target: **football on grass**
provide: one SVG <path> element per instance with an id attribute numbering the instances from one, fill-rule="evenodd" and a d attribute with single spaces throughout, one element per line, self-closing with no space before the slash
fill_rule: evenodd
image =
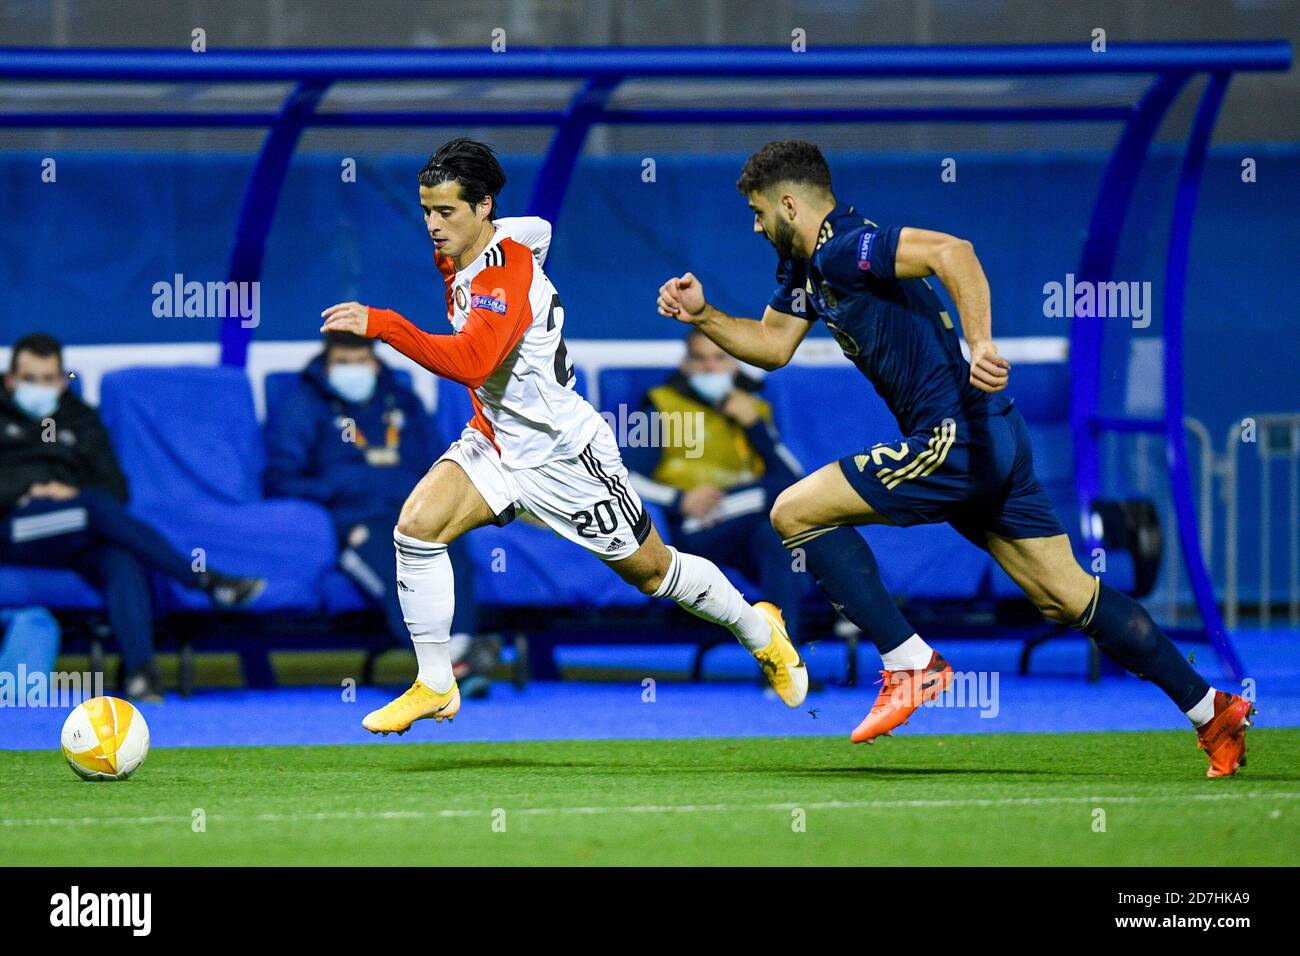
<path id="1" fill-rule="evenodd" d="M 78 776 L 88 780 L 125 780 L 141 766 L 149 750 L 149 729 L 143 716 L 130 702 L 112 697 L 97 697 L 82 703 L 72 710 L 64 724 L 61 737 L 62 751 L 69 765 Z"/>

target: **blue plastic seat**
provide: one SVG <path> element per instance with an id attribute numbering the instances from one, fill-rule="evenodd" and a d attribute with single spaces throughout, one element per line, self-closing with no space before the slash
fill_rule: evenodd
<path id="1" fill-rule="evenodd" d="M 78 574 L 71 570 L 26 566 L 2 565 L 0 569 L 0 608 L 31 606 L 44 606 L 53 610 L 101 610 L 104 606 L 101 595 Z"/>
<path id="2" fill-rule="evenodd" d="M 268 587 L 249 610 L 316 610 L 321 603 L 320 582 L 335 563 L 336 545 L 328 514 L 315 503 L 286 499 L 263 500 L 261 476 L 265 461 L 263 438 L 255 418 L 250 386 L 242 370 L 223 367 L 128 368 L 106 374 L 101 382 L 101 412 L 131 486 L 131 510 L 154 525 L 172 545 L 188 556 L 201 549 L 207 567 L 225 573 L 268 577 Z M 201 610 L 211 606 L 206 596 L 169 580 L 161 582 L 165 608 Z"/>
<path id="3" fill-rule="evenodd" d="M 625 407 L 628 413 L 641 409 L 644 396 L 649 389 L 663 383 L 675 372 L 675 368 L 605 368 L 598 375 L 600 410 L 617 415 L 620 407 Z"/>

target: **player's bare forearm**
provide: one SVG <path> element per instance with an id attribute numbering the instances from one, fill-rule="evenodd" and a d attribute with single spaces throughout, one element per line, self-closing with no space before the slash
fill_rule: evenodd
<path id="1" fill-rule="evenodd" d="M 701 284 L 690 272 L 681 277 L 670 279 L 660 287 L 657 305 L 660 314 L 693 326 L 734 357 L 744 362 L 769 370 L 779 368 L 788 363 L 799 343 L 807 333 L 810 323 L 795 316 L 785 314 L 768 307 L 761 320 L 734 317 L 706 302 Z"/>
<path id="2" fill-rule="evenodd" d="M 952 297 L 958 313 L 964 335 L 969 345 L 992 340 L 991 322 L 990 291 L 987 279 L 971 245 L 967 242 L 962 242 L 939 261 L 936 274 Z"/>
<path id="3" fill-rule="evenodd" d="M 789 359 L 784 343 L 771 334 L 772 330 L 759 320 L 732 316 L 711 306 L 706 306 L 703 314 L 697 319 L 692 316 L 692 324 L 726 352 L 741 361 L 769 370 L 783 366 Z"/>
<path id="4" fill-rule="evenodd" d="M 939 259 L 936 273 L 954 300 L 965 337 L 970 349 L 970 383 L 980 390 L 992 393 L 1003 389 L 1008 385 L 1010 364 L 999 355 L 993 341 L 989 283 L 970 242 L 960 240 Z"/>

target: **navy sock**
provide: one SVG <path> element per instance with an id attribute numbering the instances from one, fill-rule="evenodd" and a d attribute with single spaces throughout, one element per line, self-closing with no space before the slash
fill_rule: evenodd
<path id="1" fill-rule="evenodd" d="M 807 565 L 820 589 L 835 607 L 870 638 L 882 654 L 901 645 L 916 632 L 903 617 L 883 584 L 875 557 L 867 543 L 853 527 L 818 528 L 795 535 L 782 541 L 788 549 L 803 549 L 807 559 Z"/>
<path id="2" fill-rule="evenodd" d="M 1092 603 L 1072 626 L 1093 638 L 1100 650 L 1132 673 L 1159 686 L 1182 711 L 1186 712 L 1204 698 L 1211 687 L 1193 668 L 1171 640 L 1156 624 L 1142 605 L 1128 596 L 1098 582 Z"/>

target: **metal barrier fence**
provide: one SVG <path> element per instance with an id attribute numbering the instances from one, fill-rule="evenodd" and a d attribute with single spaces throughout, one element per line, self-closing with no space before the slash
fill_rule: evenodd
<path id="1" fill-rule="evenodd" d="M 1259 626 L 1268 628 L 1273 622 L 1273 547 L 1275 532 L 1273 473 L 1277 462 L 1286 461 L 1288 580 L 1286 592 L 1288 605 L 1287 622 L 1291 627 L 1300 627 L 1300 411 L 1248 416 L 1233 424 L 1227 433 L 1222 455 L 1215 454 L 1209 429 L 1190 415 L 1183 420 L 1188 434 L 1195 439 L 1199 450 L 1198 518 L 1200 545 L 1210 567 L 1214 567 L 1215 519 L 1213 488 L 1217 479 L 1224 512 L 1222 537 L 1224 580 L 1222 603 L 1227 627 L 1234 630 L 1239 624 L 1242 604 L 1240 566 L 1242 448 L 1254 447 L 1259 471 L 1258 499 L 1259 561 Z M 1177 618 L 1178 561 L 1169 562 L 1166 582 L 1170 617 Z"/>
<path id="2" fill-rule="evenodd" d="M 1225 517 L 1226 578 L 1225 611 L 1229 627 L 1235 627 L 1239 616 L 1238 533 L 1240 469 L 1238 455 L 1242 446 L 1253 445 L 1257 452 L 1260 474 L 1259 496 L 1260 570 L 1259 624 L 1264 628 L 1271 625 L 1273 516 L 1272 511 L 1272 463 L 1281 460 L 1288 461 L 1288 505 L 1289 597 L 1288 620 L 1291 626 L 1300 626 L 1300 473 L 1300 413 L 1273 413 L 1244 418 L 1229 430 L 1224 456 L 1220 461 Z M 1248 429 L 1254 429 L 1254 441 L 1243 440 Z"/>

